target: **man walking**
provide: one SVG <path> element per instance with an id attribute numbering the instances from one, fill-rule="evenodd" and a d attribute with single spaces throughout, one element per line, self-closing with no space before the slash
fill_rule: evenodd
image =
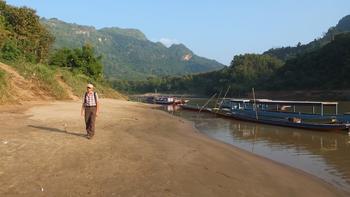
<path id="1" fill-rule="evenodd" d="M 87 137 L 88 139 L 92 139 L 94 135 L 95 131 L 95 120 L 99 113 L 99 99 L 97 93 L 93 91 L 94 86 L 92 84 L 88 84 L 86 93 L 84 94 L 82 107 L 81 110 L 81 115 L 83 116 L 85 111 L 85 121 L 86 125 Z"/>

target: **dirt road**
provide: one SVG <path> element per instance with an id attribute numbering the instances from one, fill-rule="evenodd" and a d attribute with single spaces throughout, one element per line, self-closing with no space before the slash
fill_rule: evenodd
<path id="1" fill-rule="evenodd" d="M 346 196 L 346 194 L 327 184 L 309 175 L 293 169 L 256 156 L 210 139 L 197 132 L 190 123 L 161 111 L 153 109 L 149 106 L 130 102 L 104 99 L 102 103 L 102 110 L 97 122 L 97 130 L 94 140 L 87 140 L 84 136 L 84 129 L 83 118 L 79 116 L 80 102 L 56 102 L 48 104 L 30 104 L 19 107 L 0 107 L 0 196 L 183 196 L 317 196 Z"/>

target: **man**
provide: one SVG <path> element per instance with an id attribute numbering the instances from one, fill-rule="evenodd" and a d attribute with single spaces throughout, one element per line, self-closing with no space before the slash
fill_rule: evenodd
<path id="1" fill-rule="evenodd" d="M 81 116 L 83 116 L 85 111 L 85 121 L 86 125 L 87 137 L 88 139 L 92 139 L 94 135 L 95 131 L 95 120 L 99 113 L 99 99 L 97 93 L 93 91 L 94 86 L 92 84 L 88 84 L 87 86 L 87 90 L 83 97 L 83 102 L 81 110 Z"/>

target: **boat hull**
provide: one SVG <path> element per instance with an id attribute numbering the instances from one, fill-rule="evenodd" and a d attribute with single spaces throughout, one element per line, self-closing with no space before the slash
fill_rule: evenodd
<path id="1" fill-rule="evenodd" d="M 182 105 L 181 108 L 187 110 L 196 111 L 200 111 L 211 113 L 225 117 L 243 121 L 253 122 L 257 123 L 273 125 L 277 126 L 290 127 L 295 128 L 312 130 L 325 131 L 335 131 L 348 130 L 349 132 L 350 124 L 337 124 L 339 123 L 331 124 L 327 124 L 299 122 L 292 122 L 287 120 L 279 119 L 280 120 L 267 119 L 261 118 L 263 117 L 258 118 L 247 115 L 243 115 L 240 113 L 229 112 L 223 113 L 219 111 L 215 111 L 209 108 L 205 108 L 201 110 L 201 108 L 197 106 Z"/>
<path id="2" fill-rule="evenodd" d="M 175 103 L 173 102 L 167 102 L 159 101 L 155 101 L 156 104 L 165 105 L 170 105 Z"/>
<path id="3" fill-rule="evenodd" d="M 303 122 L 297 123 L 299 122 L 293 122 L 285 120 L 272 120 L 260 118 L 257 119 L 252 117 L 238 115 L 236 114 L 231 114 L 229 117 L 239 120 L 240 120 L 259 123 L 272 125 L 297 128 L 304 129 L 306 129 L 322 131 L 333 131 L 348 130 L 350 125 L 348 124 L 328 124 L 308 123 Z"/>
<path id="4" fill-rule="evenodd" d="M 202 108 L 198 106 L 182 105 L 180 105 L 181 108 L 186 110 L 195 111 L 199 112 L 199 111 L 203 112 L 207 112 L 211 113 L 213 111 L 209 108 Z"/>

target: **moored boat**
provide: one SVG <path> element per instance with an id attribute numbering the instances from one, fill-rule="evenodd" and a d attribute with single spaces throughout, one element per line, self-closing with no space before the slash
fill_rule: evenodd
<path id="1" fill-rule="evenodd" d="M 174 97 L 164 96 L 160 96 L 155 98 L 155 103 L 158 104 L 163 104 L 167 105 L 172 104 L 174 103 L 175 99 Z"/>
<path id="2" fill-rule="evenodd" d="M 218 109 L 205 108 L 205 111 L 214 113 L 222 116 L 239 120 L 247 121 L 266 124 L 298 128 L 326 131 L 335 130 L 349 130 L 350 126 L 350 115 L 338 115 L 338 102 L 326 102 L 304 101 L 287 101 L 263 99 L 249 100 L 251 99 L 225 99 L 221 101 Z M 200 111 L 202 107 L 198 107 L 185 105 L 181 108 Z M 329 112 L 329 108 L 333 108 L 333 113 L 325 113 L 325 107 Z M 311 113 L 305 112 L 306 107 L 310 108 Z M 297 108 L 300 108 L 303 107 L 304 111 L 300 110 L 298 112 Z M 320 113 L 316 113 L 317 110 Z"/>
<path id="3" fill-rule="evenodd" d="M 196 111 L 200 112 L 198 111 L 208 112 L 212 112 L 212 109 L 210 108 L 205 107 L 203 108 L 197 105 L 197 106 L 190 105 L 184 104 L 185 105 L 180 105 L 181 108 L 187 110 Z"/>
<path id="4" fill-rule="evenodd" d="M 157 96 L 159 97 L 155 97 L 154 102 L 154 103 L 159 104 L 169 105 L 173 104 L 177 105 L 184 104 L 188 102 L 188 100 L 176 98 L 177 97 L 167 96 Z"/>
<path id="5" fill-rule="evenodd" d="M 230 116 L 236 119 L 261 123 L 282 126 L 319 130 L 348 130 L 350 126 L 349 121 L 342 115 L 338 115 L 338 102 L 326 102 L 304 101 L 286 101 L 280 100 L 258 99 L 254 100 L 244 99 L 229 99 L 230 105 Z M 298 108 L 310 108 L 311 113 L 305 112 L 305 109 L 302 111 L 295 110 Z M 325 108 L 327 107 L 333 109 L 333 113 L 325 114 Z M 317 108 L 320 113 L 315 113 Z"/>

